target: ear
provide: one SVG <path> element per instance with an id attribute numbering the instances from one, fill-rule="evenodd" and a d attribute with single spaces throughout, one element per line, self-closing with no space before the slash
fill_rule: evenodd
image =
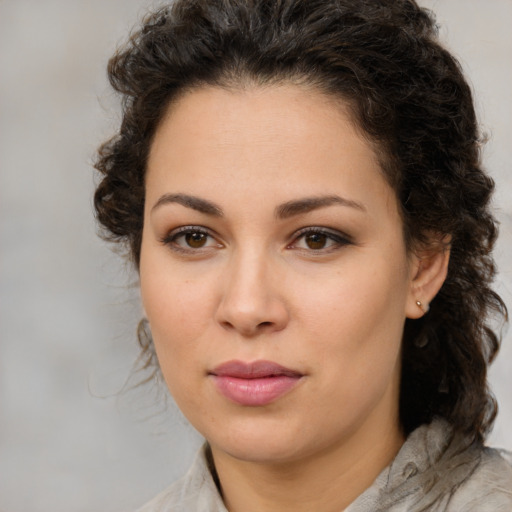
<path id="1" fill-rule="evenodd" d="M 437 236 L 432 238 L 430 243 L 422 248 L 413 252 L 411 260 L 411 277 L 409 295 L 407 299 L 406 309 L 405 313 L 407 318 L 416 319 L 421 317 L 428 312 L 430 303 L 434 298 L 442 286 L 447 276 L 450 253 L 450 245 L 451 237 L 447 236 L 441 239 Z"/>

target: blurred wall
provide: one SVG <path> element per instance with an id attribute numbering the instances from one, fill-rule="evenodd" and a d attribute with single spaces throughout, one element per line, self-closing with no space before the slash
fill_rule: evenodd
<path id="1" fill-rule="evenodd" d="M 154 387 L 139 388 L 119 395 L 121 389 L 131 387 L 135 380 L 126 381 L 138 352 L 134 331 L 140 312 L 135 277 L 95 235 L 91 201 L 94 184 L 91 162 L 96 145 L 113 132 L 118 121 L 116 102 L 106 83 L 105 64 L 112 51 L 149 6 L 157 3 L 151 0 L 0 0 L 0 512 L 117 512 L 133 510 L 185 471 L 200 440 L 172 406 L 164 408 L 165 393 Z M 501 238 L 496 254 L 501 271 L 497 287 L 512 309 L 512 139 L 512 100 L 510 95 L 512 42 L 512 2 L 508 0 L 422 0 L 422 4 L 437 11 L 443 38 L 460 59 L 474 86 L 479 114 L 490 140 L 485 152 L 486 166 L 497 182 L 496 209 L 502 223 Z M 499 359 L 491 373 L 493 387 L 502 408 L 490 442 L 512 449 L 512 340 L 509 334 Z"/>

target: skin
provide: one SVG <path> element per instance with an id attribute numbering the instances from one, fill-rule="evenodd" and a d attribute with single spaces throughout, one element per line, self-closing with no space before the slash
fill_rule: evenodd
<path id="1" fill-rule="evenodd" d="M 411 254 L 406 250 L 396 195 L 382 174 L 372 145 L 356 130 L 343 105 L 314 91 L 292 85 L 232 90 L 210 87 L 190 91 L 173 104 L 155 134 L 147 166 L 145 215 L 140 266 L 141 293 L 163 375 L 176 402 L 189 421 L 210 443 L 226 506 L 232 512 L 296 510 L 340 511 L 366 489 L 395 455 L 404 441 L 398 418 L 401 338 L 405 319 L 423 315 L 415 300 L 430 301 L 443 283 L 448 257 L 445 250 Z M 272 360 L 303 375 L 292 390 L 268 405 L 247 407 L 230 401 L 216 388 L 210 373 L 217 365 L 231 360 Z M 303 198 L 332 198 L 306 208 Z"/>

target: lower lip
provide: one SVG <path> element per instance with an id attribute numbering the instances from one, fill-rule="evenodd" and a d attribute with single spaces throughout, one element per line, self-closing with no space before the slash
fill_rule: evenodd
<path id="1" fill-rule="evenodd" d="M 230 376 L 220 376 L 212 375 L 214 381 L 220 393 L 230 400 L 241 405 L 250 406 L 263 406 L 273 402 L 287 393 L 299 382 L 300 376 L 294 377 L 282 375 L 250 379 L 239 378 Z"/>

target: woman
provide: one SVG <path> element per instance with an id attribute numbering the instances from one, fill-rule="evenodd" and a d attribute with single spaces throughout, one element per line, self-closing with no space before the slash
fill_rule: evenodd
<path id="1" fill-rule="evenodd" d="M 491 315 L 507 315 L 502 299 L 489 288 L 495 271 L 491 254 L 497 226 L 488 206 L 494 183 L 479 166 L 479 138 L 470 90 L 455 59 L 437 43 L 433 19 L 412 1 L 296 0 L 180 0 L 152 15 L 109 64 L 109 80 L 125 101 L 120 133 L 102 146 L 96 168 L 103 174 L 95 196 L 96 211 L 106 237 L 125 244 L 140 275 L 141 295 L 147 318 L 139 333 L 146 365 L 157 363 L 179 408 L 207 441 L 190 472 L 141 511 L 331 511 L 510 510 L 512 506 L 512 468 L 504 455 L 483 445 L 497 410 L 486 384 L 486 371 L 500 343 L 491 326 Z"/>

